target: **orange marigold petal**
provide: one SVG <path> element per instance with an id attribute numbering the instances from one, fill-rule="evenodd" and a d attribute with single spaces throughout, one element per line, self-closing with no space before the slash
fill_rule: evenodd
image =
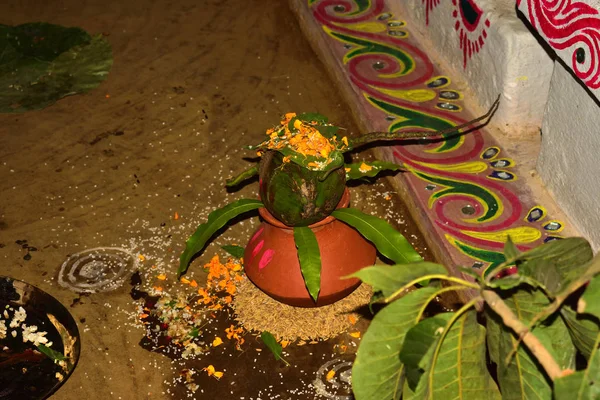
<path id="1" fill-rule="evenodd" d="M 333 379 L 336 373 L 335 370 L 331 370 L 327 373 L 326 378 L 326 380 L 329 381 Z"/>

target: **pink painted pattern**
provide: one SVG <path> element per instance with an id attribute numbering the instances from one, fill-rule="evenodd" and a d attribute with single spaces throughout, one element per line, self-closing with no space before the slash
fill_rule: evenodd
<path id="1" fill-rule="evenodd" d="M 268 249 L 266 250 L 265 250 L 261 257 L 259 261 L 259 265 L 258 266 L 259 270 L 265 268 L 272 260 L 276 252 L 272 249 Z"/>
<path id="2" fill-rule="evenodd" d="M 591 89 L 600 89 L 600 12 L 592 6 L 579 1 L 565 0 L 521 0 L 518 7 L 525 15 L 536 30 L 545 38 L 547 42 L 567 64 L 569 64 L 574 73 Z M 576 55 L 580 53 L 579 59 Z"/>

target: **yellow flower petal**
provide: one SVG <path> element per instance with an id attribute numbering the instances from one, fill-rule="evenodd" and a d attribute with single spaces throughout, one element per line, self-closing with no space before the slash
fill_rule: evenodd
<path id="1" fill-rule="evenodd" d="M 214 347 L 216 347 L 222 344 L 223 342 L 221 338 L 219 337 L 217 337 L 213 340 L 212 345 Z"/>
<path id="2" fill-rule="evenodd" d="M 209 365 L 208 367 L 203 368 L 203 370 L 205 370 L 209 376 L 213 375 L 215 372 L 215 367 L 213 365 Z"/>
<path id="3" fill-rule="evenodd" d="M 361 333 L 357 331 L 358 332 L 353 332 L 349 333 L 349 335 L 355 338 L 360 338 L 361 334 Z"/>
<path id="4" fill-rule="evenodd" d="M 157 279 L 162 280 L 163 280 L 163 281 L 167 279 L 167 276 L 164 274 L 159 274 L 157 277 Z"/>
<path id="5" fill-rule="evenodd" d="M 219 379 L 225 374 L 222 372 L 218 371 L 214 373 L 215 378 Z"/>
<path id="6" fill-rule="evenodd" d="M 183 277 L 181 277 L 180 280 L 181 283 L 185 284 L 189 284 L 190 282 L 187 278 Z"/>

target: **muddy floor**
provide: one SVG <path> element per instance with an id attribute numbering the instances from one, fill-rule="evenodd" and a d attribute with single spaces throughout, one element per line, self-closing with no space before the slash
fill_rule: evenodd
<path id="1" fill-rule="evenodd" d="M 57 399 L 160 399 L 164 398 L 235 399 L 296 399 L 319 398 L 311 384 L 323 366 L 335 359 L 330 343 L 291 348 L 291 367 L 275 363 L 267 352 L 222 353 L 231 360 L 221 380 L 203 378 L 195 395 L 176 385 L 182 369 L 166 355 L 146 350 L 140 344 L 144 336 L 128 276 L 114 290 L 82 296 L 58 284 L 60 267 L 72 254 L 99 247 L 123 248 L 136 256 L 140 269 L 152 266 L 174 276 L 183 243 L 210 211 L 236 198 L 257 196 L 255 183 L 229 193 L 223 187 L 224 179 L 246 168 L 251 155 L 240 147 L 261 141 L 265 129 L 276 124 L 282 113 L 316 111 L 326 115 L 336 124 L 346 127 L 349 135 L 358 134 L 350 114 L 322 66 L 303 37 L 285 1 L 153 1 L 141 2 L 68 0 L 57 2 L 25 1 L 0 4 L 0 23 L 12 25 L 37 21 L 73 26 L 105 35 L 113 46 L 114 64 L 107 80 L 97 89 L 87 94 L 69 97 L 44 110 L 0 117 L 0 273 L 35 284 L 65 304 L 78 322 L 82 341 L 81 359 L 73 375 L 53 397 Z M 377 182 L 352 188 L 354 206 L 391 219 L 421 251 L 426 247 L 396 196 L 384 178 Z M 220 244 L 245 244 L 258 221 L 254 218 L 227 229 L 189 268 L 200 281 L 204 276 L 198 267 L 220 252 Z M 352 360 L 351 354 L 337 359 L 342 364 Z M 275 376 L 278 386 L 264 376 Z M 208 358 L 205 364 L 216 364 Z"/>

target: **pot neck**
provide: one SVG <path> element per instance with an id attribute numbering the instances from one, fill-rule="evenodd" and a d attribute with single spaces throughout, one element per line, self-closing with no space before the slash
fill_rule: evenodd
<path id="1" fill-rule="evenodd" d="M 286 225 L 280 221 L 275 218 L 266 208 L 263 207 L 258 210 L 261 217 L 268 223 L 276 227 L 284 229 L 289 229 L 291 230 L 295 227 Z M 348 208 L 350 201 L 350 193 L 348 188 L 346 187 L 342 196 L 335 209 Z M 332 222 L 337 219 L 330 215 L 322 220 L 307 226 L 310 228 L 317 228 Z"/>

